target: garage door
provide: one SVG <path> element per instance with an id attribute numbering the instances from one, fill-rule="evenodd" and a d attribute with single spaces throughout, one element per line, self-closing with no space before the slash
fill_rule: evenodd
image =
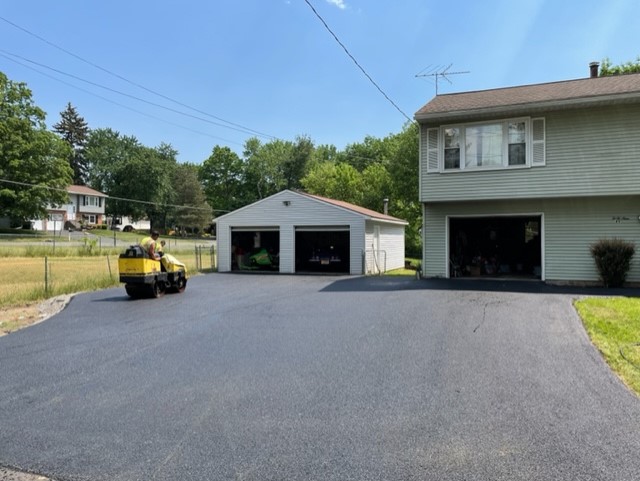
<path id="1" fill-rule="evenodd" d="M 280 236 L 279 227 L 267 226 L 258 226 L 256 227 L 231 227 L 231 253 L 232 257 L 231 270 L 279 271 L 280 247 Z"/>
<path id="2" fill-rule="evenodd" d="M 541 254 L 542 250 L 541 239 L 541 216 L 497 216 L 491 217 L 449 218 L 449 277 L 541 278 Z"/>
<path id="3" fill-rule="evenodd" d="M 317 273 L 349 273 L 350 259 L 350 226 L 307 226 L 295 228 L 295 271 L 300 273 L 304 272 Z"/>

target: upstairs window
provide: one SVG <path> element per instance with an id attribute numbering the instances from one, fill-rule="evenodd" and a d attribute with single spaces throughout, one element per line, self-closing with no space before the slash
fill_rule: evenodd
<path id="1" fill-rule="evenodd" d="M 100 197 L 92 196 L 84 196 L 84 200 L 83 205 L 88 206 L 97 207 L 101 207 L 102 203 L 102 199 Z"/>
<path id="2" fill-rule="evenodd" d="M 439 161 L 437 170 L 446 172 L 468 170 L 517 168 L 544 165 L 544 119 L 521 118 L 441 127 L 439 136 L 429 136 L 439 138 L 440 149 L 437 150 Z M 429 152 L 433 152 L 434 156 L 433 161 L 429 160 L 429 170 L 436 170 L 435 157 L 436 149 L 430 145 Z M 430 132 L 436 133 L 438 129 L 429 129 Z"/>

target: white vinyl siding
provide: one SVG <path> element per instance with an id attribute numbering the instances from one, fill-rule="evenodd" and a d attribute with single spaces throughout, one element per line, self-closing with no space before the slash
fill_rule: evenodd
<path id="1" fill-rule="evenodd" d="M 365 240 L 366 250 L 368 254 L 373 250 L 379 250 L 383 253 L 380 258 L 385 264 L 379 268 L 385 267 L 387 271 L 404 267 L 405 253 L 405 249 L 404 226 L 380 223 L 375 221 L 367 221 L 366 226 L 366 238 Z M 374 272 L 377 270 L 372 263 L 373 261 L 369 255 L 366 260 L 366 272 Z M 376 228 L 378 228 L 379 234 L 379 243 L 376 247 Z"/>
<path id="2" fill-rule="evenodd" d="M 225 215 L 217 219 L 218 267 L 219 272 L 231 271 L 231 229 L 245 227 L 260 229 L 260 223 L 271 228 L 277 226 L 280 232 L 280 273 L 291 273 L 295 271 L 295 255 L 294 248 L 296 227 L 311 226 L 348 226 L 350 231 L 350 261 L 349 270 L 350 274 L 362 274 L 362 255 L 365 248 L 365 218 L 360 215 L 290 191 L 285 191 Z"/>

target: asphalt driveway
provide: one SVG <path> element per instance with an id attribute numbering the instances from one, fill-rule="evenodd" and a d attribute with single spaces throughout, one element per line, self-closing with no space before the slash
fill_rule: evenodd
<path id="1" fill-rule="evenodd" d="M 503 285 L 422 281 L 406 278 L 303 277 L 215 274 L 192 278 L 185 293 L 154 300 L 129 300 L 121 288 L 76 296 L 63 312 L 42 323 L 0 339 L 0 465 L 36 472 L 60 480 L 528 480 L 639 480 L 640 476 L 640 402 L 610 371 L 591 345 L 570 303 L 575 294 L 534 284 L 512 284 L 505 293 Z"/>

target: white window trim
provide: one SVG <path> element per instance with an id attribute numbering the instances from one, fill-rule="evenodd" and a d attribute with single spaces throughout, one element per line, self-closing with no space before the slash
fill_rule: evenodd
<path id="1" fill-rule="evenodd" d="M 508 170 L 527 169 L 532 167 L 533 149 L 533 137 L 531 117 L 519 117 L 515 118 L 500 119 L 445 125 L 439 126 L 438 153 L 438 172 L 446 174 L 465 172 L 479 172 L 501 170 Z M 467 127 L 477 125 L 491 125 L 494 124 L 503 124 L 503 134 L 507 140 L 503 142 L 503 165 L 499 166 L 475 167 L 467 167 L 465 159 L 465 131 Z M 508 165 L 508 133 L 505 127 L 508 123 L 514 123 L 516 122 L 525 122 L 526 150 L 526 162 L 522 165 Z M 459 128 L 461 138 L 460 167 L 456 169 L 445 169 L 444 162 L 444 150 L 445 146 L 444 135 L 444 131 L 449 128 Z"/>

